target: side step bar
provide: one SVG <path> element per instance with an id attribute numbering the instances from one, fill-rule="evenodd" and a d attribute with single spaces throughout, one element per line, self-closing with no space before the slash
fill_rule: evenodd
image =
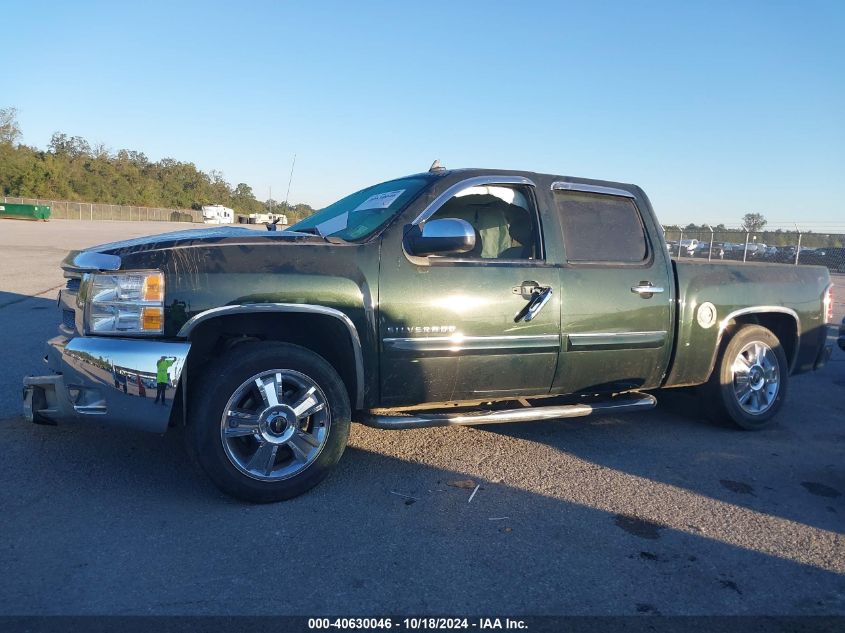
<path id="1" fill-rule="evenodd" d="M 464 426 L 583 417 L 595 414 L 623 413 L 653 409 L 657 402 L 655 397 L 648 394 L 638 393 L 630 393 L 602 400 L 598 400 L 587 403 L 525 407 L 516 409 L 452 412 L 401 414 L 386 415 L 370 411 L 360 415 L 356 421 L 368 426 L 381 429 L 394 430 L 448 426 Z"/>

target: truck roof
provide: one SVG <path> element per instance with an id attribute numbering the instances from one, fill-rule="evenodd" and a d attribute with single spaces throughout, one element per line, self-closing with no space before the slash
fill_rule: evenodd
<path id="1" fill-rule="evenodd" d="M 621 189 L 643 195 L 642 189 L 637 185 L 630 183 L 548 173 L 520 170 L 472 167 L 468 168 L 445 169 L 438 171 L 429 171 L 403 176 L 403 178 L 412 177 L 416 178 L 423 177 L 433 180 L 439 178 L 461 175 L 467 178 L 495 174 L 500 175 L 524 177 L 535 182 L 545 180 L 557 180 L 565 182 L 574 182 Z"/>

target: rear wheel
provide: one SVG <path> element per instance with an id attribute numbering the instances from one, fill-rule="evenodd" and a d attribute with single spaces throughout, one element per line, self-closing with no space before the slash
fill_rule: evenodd
<path id="1" fill-rule="evenodd" d="M 268 502 L 286 499 L 302 494 L 320 482 L 339 459 L 347 443 L 351 416 L 348 394 L 338 374 L 325 359 L 305 348 L 285 343 L 246 343 L 233 348 L 203 376 L 202 383 L 194 393 L 187 433 L 188 447 L 203 469 L 220 489 L 229 494 L 248 501 Z"/>
<path id="2" fill-rule="evenodd" d="M 730 421 L 745 430 L 758 430 L 769 426 L 782 405 L 786 392 L 789 377 L 787 359 L 779 340 L 770 330 L 758 325 L 744 325 L 739 328 L 724 347 L 705 390 L 705 396 L 711 409 L 711 415 L 718 421 Z"/>

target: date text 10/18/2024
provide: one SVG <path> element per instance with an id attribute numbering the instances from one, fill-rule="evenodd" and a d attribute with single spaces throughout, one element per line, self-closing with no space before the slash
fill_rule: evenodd
<path id="1" fill-rule="evenodd" d="M 343 629 L 372 630 L 380 629 L 385 630 L 393 629 L 402 630 L 446 630 L 450 629 L 479 630 L 524 630 L 528 628 L 526 622 L 518 619 L 502 618 L 448 618 L 428 617 L 412 618 L 399 619 L 387 618 L 308 618 L 308 629 L 313 630 Z"/>

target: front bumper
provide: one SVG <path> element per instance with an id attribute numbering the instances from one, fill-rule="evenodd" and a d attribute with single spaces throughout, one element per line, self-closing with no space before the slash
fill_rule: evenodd
<path id="1" fill-rule="evenodd" d="M 46 362 L 53 373 L 43 376 L 24 377 L 23 406 L 25 415 L 29 421 L 54 423 L 90 419 L 112 425 L 160 433 L 165 431 L 168 425 L 175 395 L 179 385 L 190 348 L 190 343 L 99 337 L 68 337 L 61 335 L 47 342 Z M 156 378 L 156 363 L 163 356 L 176 358 L 169 371 L 169 381 L 165 388 L 164 404 L 155 401 L 157 395 Z"/>

